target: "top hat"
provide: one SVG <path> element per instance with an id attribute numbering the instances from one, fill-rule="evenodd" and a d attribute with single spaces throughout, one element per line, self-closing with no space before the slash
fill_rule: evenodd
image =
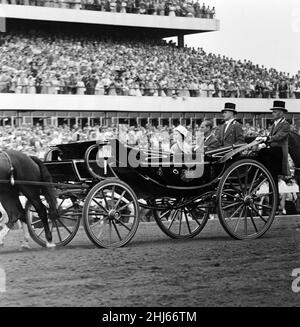
<path id="1" fill-rule="evenodd" d="M 289 112 L 288 111 L 285 107 L 285 103 L 286 102 L 282 101 L 275 100 L 273 103 L 273 107 L 269 110 L 279 109 L 285 112 Z"/>
<path id="2" fill-rule="evenodd" d="M 237 106 L 233 103 L 225 103 L 225 107 L 224 108 L 221 112 L 227 111 L 231 111 L 235 113 L 236 114 L 237 114 L 236 107 Z"/>
<path id="3" fill-rule="evenodd" d="M 178 131 L 179 133 L 185 137 L 187 137 L 188 132 L 186 128 L 184 126 L 181 125 L 177 126 L 174 130 L 174 131 Z"/>

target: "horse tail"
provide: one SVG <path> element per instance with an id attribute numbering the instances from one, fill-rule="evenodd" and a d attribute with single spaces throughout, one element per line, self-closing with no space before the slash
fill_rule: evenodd
<path id="1" fill-rule="evenodd" d="M 42 193 L 45 197 L 49 205 L 49 209 L 50 219 L 54 219 L 58 217 L 57 200 L 56 202 L 57 195 L 54 187 L 50 185 L 42 185 L 41 188 Z M 52 183 L 52 177 L 48 170 L 41 160 L 34 156 L 30 156 L 30 157 L 39 167 L 41 175 L 41 181 L 44 182 L 48 183 Z"/>

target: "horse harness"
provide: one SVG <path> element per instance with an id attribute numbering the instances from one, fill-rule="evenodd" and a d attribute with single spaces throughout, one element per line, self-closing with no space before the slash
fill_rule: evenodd
<path id="1" fill-rule="evenodd" d="M 9 165 L 10 173 L 10 182 L 11 186 L 14 186 L 15 185 L 14 172 L 14 167 L 13 167 L 11 159 L 9 155 L 6 151 L 1 151 L 0 149 L 0 154 L 3 154 L 7 160 Z"/>

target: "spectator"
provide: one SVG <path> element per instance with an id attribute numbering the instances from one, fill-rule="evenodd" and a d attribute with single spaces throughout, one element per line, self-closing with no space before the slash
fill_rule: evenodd
<path id="1" fill-rule="evenodd" d="M 67 32 L 57 33 L 34 31 L 27 33 L 17 30 L 0 35 L 0 64 L 0 92 L 59 94 L 83 94 L 89 95 L 103 94 L 103 86 L 105 95 L 139 95 L 147 96 L 218 97 L 275 98 L 279 97 L 300 98 L 300 76 L 299 72 L 292 78 L 287 74 L 255 65 L 249 61 L 236 61 L 228 57 L 207 53 L 201 48 L 176 48 L 173 44 L 169 44 L 164 41 L 112 40 L 105 35 L 101 37 L 83 34 L 79 36 Z M 85 84 L 83 89 L 81 81 Z"/>

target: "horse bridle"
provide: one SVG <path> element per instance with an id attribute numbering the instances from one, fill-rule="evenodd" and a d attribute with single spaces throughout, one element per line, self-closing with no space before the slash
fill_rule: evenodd
<path id="1" fill-rule="evenodd" d="M 9 165 L 10 173 L 10 182 L 11 186 L 14 186 L 15 185 L 14 172 L 14 167 L 13 167 L 11 159 L 8 153 L 4 151 L 1 151 L 0 149 L 0 154 L 3 154 L 7 160 Z"/>

